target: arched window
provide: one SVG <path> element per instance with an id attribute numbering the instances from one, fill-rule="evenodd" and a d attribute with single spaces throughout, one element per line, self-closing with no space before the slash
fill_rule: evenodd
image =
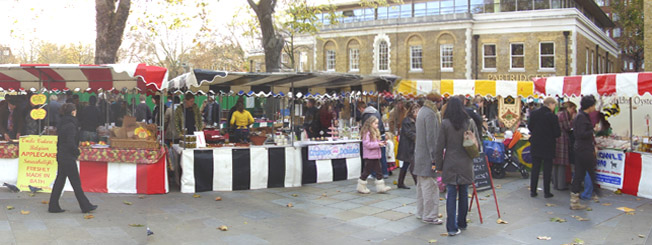
<path id="1" fill-rule="evenodd" d="M 392 45 L 389 38 L 386 34 L 382 33 L 375 36 L 373 46 L 373 69 L 372 73 L 391 73 L 391 51 Z"/>
<path id="2" fill-rule="evenodd" d="M 360 62 L 359 64 L 360 58 L 360 46 L 357 40 L 354 39 L 348 42 L 348 68 L 349 72 L 359 72 L 360 68 Z"/>

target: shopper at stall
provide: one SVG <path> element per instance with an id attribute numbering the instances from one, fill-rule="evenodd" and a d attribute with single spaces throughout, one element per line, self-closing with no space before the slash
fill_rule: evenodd
<path id="1" fill-rule="evenodd" d="M 554 196 L 550 190 L 550 186 L 552 170 L 552 162 L 555 157 L 556 149 L 556 140 L 561 134 L 558 118 L 554 113 L 557 102 L 555 98 L 548 97 L 543 100 L 543 106 L 531 113 L 528 125 L 531 135 L 529 140 L 531 144 L 532 164 L 532 168 L 530 188 L 530 197 L 536 197 L 540 170 L 543 165 L 543 181 L 544 197 L 549 198 Z"/>
<path id="2" fill-rule="evenodd" d="M 233 114 L 232 118 L 230 120 L 230 124 L 234 126 L 235 128 L 233 140 L 229 140 L 236 143 L 249 143 L 249 126 L 255 122 L 250 112 L 244 109 L 244 103 L 236 103 L 236 110 Z"/>
<path id="3" fill-rule="evenodd" d="M 400 133 L 400 129 L 402 125 L 403 120 L 407 115 L 407 108 L 405 108 L 405 103 L 406 102 L 401 99 L 397 100 L 396 100 L 394 108 L 393 107 L 389 113 L 389 126 L 390 132 L 395 133 L 393 134 L 397 135 Z"/>
<path id="4" fill-rule="evenodd" d="M 220 123 L 220 106 L 217 102 L 213 96 L 209 96 L 206 101 L 206 103 L 202 111 L 203 116 L 205 125 L 215 125 Z"/>
<path id="5" fill-rule="evenodd" d="M 160 104 L 161 100 L 161 96 L 159 95 L 155 95 L 153 96 L 152 97 L 152 101 L 154 105 L 155 105 L 153 109 L 152 114 L 153 121 L 156 125 L 161 126 L 161 112 L 165 113 L 167 107 L 164 105 L 163 104 L 163 109 L 161 109 Z"/>
<path id="6" fill-rule="evenodd" d="M 49 122 L 49 126 L 54 126 L 58 125 L 60 117 L 60 113 L 59 113 L 62 103 L 58 101 L 59 99 L 58 95 L 53 94 L 51 95 L 50 95 L 48 104 L 46 108 L 47 108 L 47 115 Z"/>
<path id="7" fill-rule="evenodd" d="M 439 225 L 444 222 L 438 218 L 439 213 L 438 209 L 439 203 L 439 190 L 435 179 L 437 174 L 433 171 L 436 161 L 436 145 L 441 119 L 438 108 L 436 104 L 441 101 L 441 95 L 434 93 L 429 93 L 426 97 L 423 107 L 421 107 L 417 115 L 415 123 L 416 130 L 414 158 L 414 168 L 412 173 L 417 176 L 417 207 L 416 216 L 426 223 Z"/>
<path id="8" fill-rule="evenodd" d="M 116 97 L 115 101 L 111 104 L 110 109 L 110 116 L 111 120 L 110 121 L 116 125 L 114 126 L 121 127 L 122 127 L 122 123 L 125 115 L 127 115 L 127 105 L 122 96 L 123 95 L 116 95 L 117 99 Z"/>
<path id="9" fill-rule="evenodd" d="M 580 193 L 582 190 L 582 183 L 585 177 L 585 174 L 588 173 L 594 187 L 594 191 L 598 197 L 599 193 L 596 184 L 596 179 L 595 168 L 597 162 L 593 126 L 589 114 L 595 111 L 596 101 L 594 97 L 592 95 L 582 97 L 580 104 L 581 108 L 573 123 L 573 133 L 575 140 L 574 145 L 575 163 L 575 171 L 573 177 L 571 190 L 570 209 L 575 210 L 581 210 L 586 208 L 586 206 L 580 203 Z"/>
<path id="10" fill-rule="evenodd" d="M 433 170 L 435 170 L 442 175 L 442 182 L 446 185 L 447 191 L 446 204 L 447 216 L 446 227 L 449 236 L 454 236 L 461 233 L 467 226 L 466 218 L 468 210 L 468 186 L 473 183 L 474 178 L 473 167 L 473 159 L 469 155 L 463 145 L 466 130 L 477 131 L 476 125 L 468 115 L 461 101 L 457 98 L 453 97 L 447 102 L 447 106 L 445 114 L 438 132 Z"/>
<path id="11" fill-rule="evenodd" d="M 146 122 L 148 123 L 152 121 L 152 112 L 151 112 L 149 107 L 146 103 L 146 96 L 144 95 L 140 95 L 140 102 L 136 107 L 135 116 L 137 121 L 140 122 Z"/>
<path id="12" fill-rule="evenodd" d="M 186 93 L 183 100 L 183 106 L 178 107 L 175 111 L 174 119 L 177 131 L 177 135 L 183 136 L 187 134 L 192 135 L 196 131 L 200 131 L 203 129 L 200 111 L 199 112 L 199 107 L 195 103 L 195 99 L 194 95 L 190 93 Z"/>
<path id="13" fill-rule="evenodd" d="M 0 101 L 0 133 L 3 137 L 3 140 L 18 139 L 23 131 L 25 115 L 24 109 L 20 105 L 18 97 L 14 95 L 7 95 L 3 101 Z"/>
<path id="14" fill-rule="evenodd" d="M 373 117 L 365 121 L 361 129 L 363 151 L 364 169 L 358 181 L 357 188 L 358 193 L 367 194 L 371 191 L 366 187 L 368 175 L 369 177 L 372 172 L 380 173 L 380 161 L 382 148 L 387 143 L 381 139 L 380 132 L 378 129 L 379 121 L 377 118 Z M 377 193 L 383 193 L 389 191 L 391 187 L 386 186 L 381 175 L 376 175 L 376 179 L 375 183 Z"/>
<path id="15" fill-rule="evenodd" d="M 374 117 L 379 120 L 379 126 L 378 128 L 380 132 L 382 140 L 385 140 L 385 127 L 382 121 L 382 117 L 378 110 L 371 105 L 367 105 L 365 102 L 361 101 L 357 103 L 357 108 L 360 114 L 360 125 L 364 125 L 364 124 L 369 118 Z M 389 172 L 387 166 L 386 154 L 386 150 L 384 147 L 381 151 L 382 156 L 380 157 L 382 173 L 385 179 L 389 177 Z M 372 172 L 372 176 L 376 174 L 376 172 Z"/>
<path id="16" fill-rule="evenodd" d="M 176 144 L 180 138 L 181 134 L 177 129 L 176 125 L 174 121 L 174 113 L 179 106 L 180 102 L 180 98 L 177 96 L 173 96 L 173 103 L 170 104 L 170 107 L 167 108 L 164 115 L 165 137 L 165 142 L 168 146 L 174 143 Z"/>
<path id="17" fill-rule="evenodd" d="M 577 105 L 570 101 L 563 104 L 565 105 L 561 108 L 557 115 L 561 134 L 556 140 L 556 148 L 555 157 L 553 161 L 552 174 L 552 180 L 554 189 L 559 190 L 564 190 L 568 189 L 568 182 L 566 176 L 570 176 L 570 164 L 572 145 L 570 139 L 572 132 L 573 125 L 572 123 L 577 111 Z"/>
<path id="18" fill-rule="evenodd" d="M 404 184 L 405 177 L 408 171 L 410 172 L 414 180 L 415 184 L 417 183 L 417 177 L 411 172 L 414 168 L 414 158 L 416 131 L 415 122 L 419 109 L 418 105 L 414 104 L 408 110 L 407 117 L 405 117 L 400 128 L 400 135 L 399 139 L 397 159 L 403 161 L 403 165 L 400 170 L 398 179 L 397 183 L 397 187 L 403 189 L 411 189 Z"/>
<path id="19" fill-rule="evenodd" d="M 58 139 L 57 142 L 57 160 L 58 164 L 56 177 L 50 198 L 48 211 L 51 213 L 58 213 L 66 211 L 59 206 L 59 200 L 67 178 L 73 188 L 77 200 L 83 213 L 87 213 L 96 209 L 99 206 L 91 204 L 83 191 L 76 162 L 80 154 L 79 147 L 79 136 L 78 131 L 79 123 L 75 117 L 77 112 L 75 104 L 67 103 L 61 107 L 61 121 L 57 128 Z"/>
<path id="20" fill-rule="evenodd" d="M 85 141 L 98 142 L 97 128 L 102 124 L 101 118 L 103 118 L 99 109 L 96 105 L 97 99 L 94 95 L 89 98 L 89 105 L 83 108 L 79 114 L 77 118 L 81 127 L 80 136 L 80 141 Z"/>

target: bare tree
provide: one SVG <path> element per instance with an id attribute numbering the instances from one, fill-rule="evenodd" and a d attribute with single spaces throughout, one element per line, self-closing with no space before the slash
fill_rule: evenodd
<path id="1" fill-rule="evenodd" d="M 274 23 L 274 19 L 273 14 L 278 0 L 260 0 L 257 5 L 253 0 L 246 0 L 254 11 L 259 21 L 262 35 L 262 42 L 265 54 L 265 64 L 267 72 L 273 72 L 280 71 L 280 62 L 281 52 L 285 43 L 283 36 L 277 33 Z"/>
<path id="2" fill-rule="evenodd" d="M 95 64 L 109 64 L 116 63 L 117 59 L 116 60 L 117 53 L 122 42 L 122 39 L 126 23 L 130 10 L 131 0 L 95 0 L 96 4 L 96 31 Z M 118 7 L 116 9 L 116 3 L 118 3 Z"/>

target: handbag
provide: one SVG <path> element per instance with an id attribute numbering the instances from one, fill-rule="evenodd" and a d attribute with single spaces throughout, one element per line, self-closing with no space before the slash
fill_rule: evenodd
<path id="1" fill-rule="evenodd" d="M 478 144 L 473 127 L 475 125 L 473 121 L 469 121 L 469 125 L 467 129 L 464 133 L 464 135 L 463 146 L 467 153 L 472 159 L 478 157 L 479 155 L 479 149 Z"/>

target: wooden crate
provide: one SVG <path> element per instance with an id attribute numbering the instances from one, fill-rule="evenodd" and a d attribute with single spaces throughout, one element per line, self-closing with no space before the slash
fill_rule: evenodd
<path id="1" fill-rule="evenodd" d="M 110 138 L 110 144 L 112 148 L 135 149 L 158 149 L 159 147 L 159 142 L 154 140 L 146 140 L 130 139 L 126 139 Z"/>

